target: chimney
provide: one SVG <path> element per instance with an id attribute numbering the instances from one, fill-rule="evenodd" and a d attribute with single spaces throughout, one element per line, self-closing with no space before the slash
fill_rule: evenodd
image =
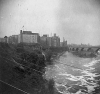
<path id="1" fill-rule="evenodd" d="M 20 29 L 20 43 L 24 42 L 23 41 L 22 29 L 21 31 Z"/>

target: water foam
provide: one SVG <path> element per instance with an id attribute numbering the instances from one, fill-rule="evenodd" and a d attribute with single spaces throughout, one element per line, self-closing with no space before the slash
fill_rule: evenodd
<path id="1" fill-rule="evenodd" d="M 92 72 L 96 69 L 93 66 L 99 62 L 100 60 L 96 60 L 94 59 L 90 62 L 89 63 L 87 62 L 91 60 L 85 59 L 80 60 L 82 59 L 79 60 L 81 61 L 77 62 L 83 64 L 83 69 L 79 68 L 81 69 L 76 68 L 72 66 L 69 68 L 72 70 L 74 70 L 74 72 L 78 71 L 82 74 L 78 76 L 72 75 L 72 73 L 67 73 L 69 72 L 65 69 L 68 68 L 67 64 L 65 62 L 66 59 L 64 59 L 64 63 L 60 61 L 58 63 L 58 60 L 55 60 L 56 64 L 55 62 L 54 65 L 52 67 L 48 67 L 45 74 L 46 76 L 46 78 L 51 79 L 53 78 L 55 82 L 55 87 L 57 90 L 59 92 L 63 94 L 88 94 L 88 93 L 92 94 L 92 90 L 93 91 L 96 89 L 94 88 L 98 86 L 97 81 L 96 79 L 95 81 L 95 77 L 99 76 L 99 74 L 98 73 L 94 73 Z M 67 60 L 73 63 L 71 64 L 74 64 L 75 56 L 73 61 L 72 58 L 74 56 L 70 57 L 71 58 Z M 75 93 L 68 91 L 72 89 L 72 90 L 77 89 L 78 87 L 78 89 Z M 64 54 L 63 58 L 67 58 L 64 56 L 67 56 L 68 59 L 68 55 L 65 55 Z M 75 63 L 77 61 L 76 59 Z M 77 85 L 76 86 L 76 87 L 73 86 Z M 85 65 L 84 63 L 85 61 Z M 82 63 L 81 62 L 82 60 Z M 85 67 L 87 68 L 84 68 Z"/>

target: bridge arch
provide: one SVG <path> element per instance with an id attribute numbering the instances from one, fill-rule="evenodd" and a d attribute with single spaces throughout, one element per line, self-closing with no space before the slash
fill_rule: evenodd
<path id="1" fill-rule="evenodd" d="M 71 51 L 73 49 L 69 47 L 69 51 Z"/>
<path id="2" fill-rule="evenodd" d="M 75 51 L 74 47 L 73 49 L 72 47 L 72 51 Z"/>
<path id="3" fill-rule="evenodd" d="M 100 53 L 100 48 L 99 48 L 94 52 Z"/>
<path id="4" fill-rule="evenodd" d="M 84 51 L 84 48 L 81 48 L 80 51 Z"/>
<path id="5" fill-rule="evenodd" d="M 72 50 L 72 48 L 69 49 Z"/>
<path id="6" fill-rule="evenodd" d="M 92 51 L 92 48 L 88 48 L 87 51 Z"/>
<path id="7" fill-rule="evenodd" d="M 76 51 L 79 51 L 79 48 L 76 48 Z"/>
<path id="8" fill-rule="evenodd" d="M 88 51 L 89 48 L 85 47 L 87 48 L 84 48 L 84 51 Z"/>

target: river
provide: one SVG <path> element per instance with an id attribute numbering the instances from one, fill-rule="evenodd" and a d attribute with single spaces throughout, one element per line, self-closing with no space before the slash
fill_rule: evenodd
<path id="1" fill-rule="evenodd" d="M 81 58 L 72 54 L 68 52 L 65 52 L 65 53 L 58 58 L 57 57 L 54 61 L 53 59 L 53 65 L 49 65 L 46 67 L 45 78 L 48 80 L 53 79 L 54 81 L 54 86 L 58 93 L 59 92 L 61 94 L 100 94 L 100 83 L 99 78 L 100 80 L 100 56 L 99 56 L 95 58 Z"/>

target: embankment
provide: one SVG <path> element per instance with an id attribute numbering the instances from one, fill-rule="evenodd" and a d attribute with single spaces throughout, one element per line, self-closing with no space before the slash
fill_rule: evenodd
<path id="1" fill-rule="evenodd" d="M 92 52 L 82 51 L 72 51 L 74 52 L 70 52 L 77 56 L 84 58 L 92 58 L 96 57 L 96 54 Z"/>
<path id="2" fill-rule="evenodd" d="M 47 80 L 43 78 L 43 75 L 45 71 L 45 66 L 48 64 L 52 64 L 49 62 L 53 60 L 50 58 L 54 58 L 55 57 L 63 51 L 56 51 L 50 50 L 44 51 L 46 57 L 46 61 L 41 51 L 37 50 L 30 50 L 28 49 L 21 45 L 11 45 L 4 43 L 0 43 L 0 80 L 0 87 L 2 87 L 2 89 L 0 89 L 0 94 L 24 94 L 22 91 L 12 88 L 12 87 L 1 82 L 2 81 L 3 81 L 22 90 L 27 92 L 31 94 L 53 94 L 54 90 L 53 86 L 53 82 L 52 80 L 48 82 Z M 20 91 L 20 93 L 18 92 Z M 48 62 L 50 63 L 47 63 Z"/>

